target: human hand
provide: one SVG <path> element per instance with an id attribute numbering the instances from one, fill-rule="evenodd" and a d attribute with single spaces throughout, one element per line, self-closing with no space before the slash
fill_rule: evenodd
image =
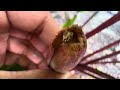
<path id="1" fill-rule="evenodd" d="M 31 67 L 28 63 L 32 62 L 32 68 L 47 69 L 48 69 L 49 59 L 50 58 L 52 54 L 49 49 L 49 48 L 51 41 L 55 35 L 60 29 L 59 25 L 58 25 L 52 17 L 49 12 L 45 11 L 6 11 L 8 12 L 1 11 L 0 14 L 0 64 L 1 66 L 5 64 L 12 64 L 16 63 L 20 64 L 24 66 Z"/>

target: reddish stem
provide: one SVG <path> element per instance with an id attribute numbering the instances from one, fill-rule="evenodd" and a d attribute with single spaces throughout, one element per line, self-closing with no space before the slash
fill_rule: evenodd
<path id="1" fill-rule="evenodd" d="M 76 68 L 77 70 L 81 70 L 81 69 L 90 71 L 91 72 L 95 74 L 100 76 L 101 77 L 108 79 L 115 79 L 115 78 L 107 74 L 97 70 L 98 69 L 94 69 L 90 67 L 85 65 L 81 65 L 79 64 Z"/>
<path id="2" fill-rule="evenodd" d="M 120 43 L 120 40 L 118 40 L 114 42 L 98 50 L 94 52 L 93 53 L 86 56 L 80 61 L 82 61 L 86 59 L 91 56 L 93 56 L 93 55 L 102 51 L 111 47 L 116 44 Z"/>
<path id="3" fill-rule="evenodd" d="M 111 54 L 98 58 L 87 62 L 86 64 L 85 62 L 85 65 L 92 64 L 104 59 L 111 57 L 120 53 L 120 51 L 116 51 L 118 52 L 115 52 Z"/>
<path id="4" fill-rule="evenodd" d="M 87 33 L 86 35 L 87 39 L 94 35 L 95 34 L 101 31 L 111 25 L 120 20 L 120 11 L 119 13 L 115 15 L 111 18 L 103 23 L 99 26 L 93 30 Z"/>
<path id="5" fill-rule="evenodd" d="M 81 26 L 84 27 L 95 15 L 100 11 L 96 11 L 85 23 Z"/>

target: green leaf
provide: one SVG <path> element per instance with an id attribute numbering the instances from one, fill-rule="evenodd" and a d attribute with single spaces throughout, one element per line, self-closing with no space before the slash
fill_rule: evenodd
<path id="1" fill-rule="evenodd" d="M 27 69 L 17 64 L 13 64 L 15 65 L 5 65 L 0 68 L 0 70 L 9 71 L 20 71 L 27 70 Z"/>
<path id="2" fill-rule="evenodd" d="M 63 26 L 63 28 L 65 28 L 69 26 L 73 25 L 77 17 L 77 15 L 75 15 L 72 19 L 68 20 Z"/>

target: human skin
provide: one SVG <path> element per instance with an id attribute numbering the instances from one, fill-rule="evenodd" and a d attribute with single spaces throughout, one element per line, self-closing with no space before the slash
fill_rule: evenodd
<path id="1" fill-rule="evenodd" d="M 42 70 L 45 69 L 49 69 L 48 67 L 50 56 L 51 58 L 52 53 L 50 53 L 50 49 L 49 47 L 53 38 L 60 29 L 59 25 L 56 22 L 52 17 L 50 13 L 51 12 L 45 11 L 0 11 L 0 66 L 4 65 L 5 64 L 12 64 L 16 63 L 20 64 L 24 66 L 27 65 L 27 67 L 32 68 L 38 68 Z M 30 64 L 27 63 L 32 63 Z"/>

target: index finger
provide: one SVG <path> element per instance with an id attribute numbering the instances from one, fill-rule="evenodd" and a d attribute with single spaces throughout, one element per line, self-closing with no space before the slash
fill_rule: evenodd
<path id="1" fill-rule="evenodd" d="M 5 11 L 0 11 L 0 65 L 1 67 L 4 63 L 6 54 L 7 46 L 7 42 L 9 34 L 8 35 L 9 25 Z"/>
<path id="2" fill-rule="evenodd" d="M 50 50 L 53 50 L 48 47 L 51 45 L 52 40 L 55 36 L 57 33 L 58 32 L 60 31 L 60 26 L 59 25 L 51 15 L 50 12 L 47 17 L 43 20 L 42 24 L 40 25 L 36 31 L 38 30 L 39 32 L 41 28 L 42 29 L 41 33 L 39 33 L 38 37 L 40 38 L 35 37 L 33 38 L 31 42 L 32 42 L 33 46 L 37 48 L 37 50 L 38 50 L 43 53 L 44 57 L 48 60 L 47 62 L 49 65 L 50 57 L 52 56 L 53 52 Z M 39 43 L 40 40 L 42 43 Z"/>

